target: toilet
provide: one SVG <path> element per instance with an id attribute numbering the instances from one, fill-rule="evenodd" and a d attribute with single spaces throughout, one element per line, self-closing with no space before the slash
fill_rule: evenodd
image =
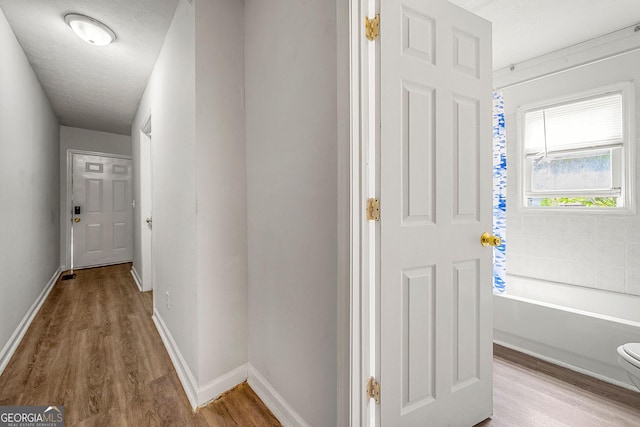
<path id="1" fill-rule="evenodd" d="M 640 343 L 628 343 L 618 347 L 617 349 L 619 362 L 635 386 L 640 390 Z"/>

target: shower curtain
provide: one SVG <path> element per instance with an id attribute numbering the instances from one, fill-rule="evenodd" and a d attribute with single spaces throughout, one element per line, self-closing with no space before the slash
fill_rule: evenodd
<path id="1" fill-rule="evenodd" d="M 505 291 L 506 259 L 506 172 L 506 144 L 504 110 L 504 102 L 502 94 L 494 91 L 493 96 L 493 234 L 502 238 L 502 244 L 494 248 L 494 270 L 494 292 L 501 293 Z"/>

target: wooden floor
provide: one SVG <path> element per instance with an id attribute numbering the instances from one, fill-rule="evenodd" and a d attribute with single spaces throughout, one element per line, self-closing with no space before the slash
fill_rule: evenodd
<path id="1" fill-rule="evenodd" d="M 76 271 L 76 279 L 57 282 L 0 378 L 0 405 L 64 405 L 66 426 L 281 426 L 247 384 L 243 384 L 194 414 L 152 320 L 152 294 L 139 292 L 130 275 L 130 264 Z"/>
<path id="2" fill-rule="evenodd" d="M 640 427 L 640 393 L 621 388 L 494 344 L 494 416 L 477 426 L 502 427 Z"/>
<path id="3" fill-rule="evenodd" d="M 140 293 L 130 275 L 130 264 L 76 271 L 77 277 L 69 281 L 60 281 L 56 284 L 0 378 L 0 405 L 64 405 L 66 426 L 281 426 L 247 384 L 242 384 L 211 404 L 193 413 L 166 351 L 151 319 L 152 297 L 150 293 Z M 498 346 L 494 346 L 494 416 L 478 426 L 501 427 L 636 427 L 640 426 L 640 394 L 619 388 Z"/>

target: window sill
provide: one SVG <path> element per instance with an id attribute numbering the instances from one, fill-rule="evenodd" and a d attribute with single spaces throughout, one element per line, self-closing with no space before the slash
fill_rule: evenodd
<path id="1" fill-rule="evenodd" d="M 554 215 L 602 215 L 631 216 L 636 214 L 635 209 L 630 207 L 610 208 L 572 207 L 527 207 L 520 205 L 518 208 L 518 212 L 522 214 Z"/>

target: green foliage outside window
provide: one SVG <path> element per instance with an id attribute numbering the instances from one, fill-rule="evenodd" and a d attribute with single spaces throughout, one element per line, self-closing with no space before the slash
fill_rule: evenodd
<path id="1" fill-rule="evenodd" d="M 617 207 L 617 197 L 571 197 L 573 198 L 565 197 L 560 197 L 556 198 L 542 198 L 540 201 L 540 206 L 550 207 L 573 206 L 600 207 Z"/>

